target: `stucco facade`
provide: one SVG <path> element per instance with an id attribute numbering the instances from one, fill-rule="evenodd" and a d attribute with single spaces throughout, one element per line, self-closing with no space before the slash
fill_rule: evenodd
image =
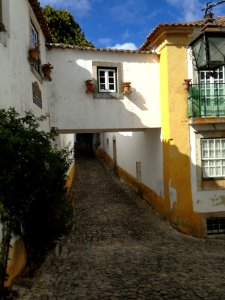
<path id="1" fill-rule="evenodd" d="M 183 232 L 198 236 L 207 236 L 207 218 L 225 217 L 225 187 L 224 178 L 203 177 L 202 140 L 209 138 L 213 140 L 218 139 L 221 144 L 224 140 L 225 116 L 209 118 L 188 116 L 188 92 L 183 86 L 184 79 L 192 79 L 192 83 L 197 82 L 199 77 L 194 70 L 187 44 L 200 32 L 203 22 L 172 24 L 160 24 L 150 34 L 140 49 L 136 51 L 122 50 L 84 48 L 68 45 L 53 44 L 37 0 L 2 0 L 2 16 L 0 20 L 0 57 L 1 65 L 0 96 L 0 108 L 14 107 L 20 114 L 31 109 L 37 117 L 47 113 L 51 116 L 42 124 L 42 129 L 49 131 L 51 127 L 57 127 L 61 133 L 56 142 L 59 148 L 74 144 L 74 134 L 94 133 L 93 144 L 97 154 L 113 165 L 118 175 L 125 180 L 163 216 L 175 227 Z M 14 237 L 13 243 L 17 245 L 11 254 L 13 264 L 9 265 L 10 279 L 22 269 L 25 263 L 24 248 L 18 237 Z M 40 56 L 37 64 L 28 56 L 35 33 L 38 37 Z M 52 76 L 45 78 L 40 66 L 48 62 L 53 65 Z M 71 183 L 75 167 L 73 164 L 69 170 L 68 185 Z M 93 89 L 87 93 L 86 80 L 93 80 Z M 123 90 L 123 82 L 130 82 L 131 89 L 128 93 Z M 32 32 L 33 27 L 36 33 Z M 108 85 L 106 90 L 106 80 Z"/>
<path id="2" fill-rule="evenodd" d="M 47 62 L 47 53 L 45 45 L 46 41 L 51 41 L 51 37 L 40 13 L 40 8 L 36 0 L 23 0 L 19 1 L 13 0 L 2 0 L 2 15 L 0 19 L 0 59 L 1 63 L 0 80 L 0 108 L 8 109 L 10 107 L 14 107 L 19 114 L 23 115 L 25 111 L 32 111 L 37 117 L 43 115 L 49 114 L 49 104 L 47 92 L 49 81 L 44 78 L 41 69 L 41 65 Z M 10 258 L 8 268 L 9 279 L 6 284 L 10 286 L 12 278 L 16 276 L 24 267 L 26 262 L 26 255 L 23 243 L 19 236 L 13 236 L 11 243 L 13 247 L 10 250 Z M 29 50 L 31 47 L 32 41 L 31 24 L 35 27 L 38 37 L 40 54 L 39 71 L 34 68 L 29 56 Z M 60 148 L 70 143 L 73 145 L 74 141 L 74 135 L 60 135 L 58 146 Z M 49 117 L 41 125 L 41 130 L 49 131 L 51 127 Z M 74 169 L 73 164 L 69 172 L 71 179 Z M 35 96 L 38 96 L 38 106 L 35 102 Z M 0 231 L 0 243 L 1 241 L 1 229 Z M 34 91 L 34 85 L 36 88 Z"/>
<path id="3" fill-rule="evenodd" d="M 48 58 L 54 66 L 53 73 L 54 80 L 48 86 L 48 97 L 50 104 L 51 126 L 56 127 L 60 130 L 68 132 L 87 132 L 131 130 L 160 127 L 160 123 L 159 78 L 158 55 L 151 53 L 140 53 L 133 51 L 112 51 L 101 49 L 80 49 L 75 47 L 67 48 L 60 48 L 60 45 L 52 45 L 48 52 Z M 98 93 L 96 68 L 99 66 L 107 68 L 111 67 L 118 69 L 117 80 L 117 92 L 115 96 L 104 93 Z M 86 93 L 85 81 L 90 79 L 94 81 L 95 87 L 93 93 Z M 127 81 L 131 82 L 131 93 L 127 94 L 123 94 L 122 87 L 122 83 Z"/>

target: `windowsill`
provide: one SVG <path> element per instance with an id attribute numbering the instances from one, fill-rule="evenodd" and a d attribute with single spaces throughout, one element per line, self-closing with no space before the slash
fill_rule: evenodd
<path id="1" fill-rule="evenodd" d="M 94 98 L 97 99 L 123 99 L 124 97 L 123 93 L 107 92 L 94 92 L 93 95 Z"/>
<path id="2" fill-rule="evenodd" d="M 193 124 L 191 125 L 198 124 L 214 124 L 225 123 L 225 118 L 224 116 L 222 117 L 195 117 L 189 118 L 189 124 Z"/>
<path id="3" fill-rule="evenodd" d="M 216 179 L 210 178 L 212 179 L 206 179 L 198 180 L 197 183 L 198 191 L 215 190 L 221 190 L 225 189 L 225 179 Z"/>

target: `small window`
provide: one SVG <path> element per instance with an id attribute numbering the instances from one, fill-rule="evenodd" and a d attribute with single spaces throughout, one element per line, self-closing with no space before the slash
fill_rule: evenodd
<path id="1" fill-rule="evenodd" d="M 225 138 L 214 138 L 216 139 L 210 138 L 212 139 L 202 139 L 201 144 L 201 148 L 202 170 L 202 174 L 203 178 L 218 178 L 225 177 Z"/>
<path id="2" fill-rule="evenodd" d="M 37 48 L 38 46 L 38 33 L 36 29 L 35 28 L 31 22 L 31 47 L 33 48 Z"/>
<path id="3" fill-rule="evenodd" d="M 110 69 L 102 68 L 98 68 L 98 86 L 99 92 L 116 92 L 116 69 Z"/>
<path id="4" fill-rule="evenodd" d="M 2 4 L 2 0 L 0 0 L 0 32 L 3 31 L 5 31 L 5 27 L 3 23 L 3 17 Z"/>
<path id="5" fill-rule="evenodd" d="M 38 32 L 32 23 L 31 21 L 30 30 L 31 30 L 30 35 L 30 42 L 31 48 L 39 48 L 39 41 Z M 34 70 L 35 69 L 40 75 L 41 71 L 41 63 L 39 58 L 35 63 L 31 63 L 31 64 Z"/>
<path id="6" fill-rule="evenodd" d="M 225 218 L 223 217 L 216 217 L 214 218 L 207 218 L 207 233 L 208 235 L 217 234 L 224 234 L 225 232 Z"/>

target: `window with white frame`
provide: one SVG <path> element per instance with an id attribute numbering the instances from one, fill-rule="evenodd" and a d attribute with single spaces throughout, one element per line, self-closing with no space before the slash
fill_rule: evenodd
<path id="1" fill-rule="evenodd" d="M 30 42 L 31 48 L 39 48 L 39 39 L 38 32 L 32 22 L 30 24 Z M 36 63 L 31 63 L 31 64 L 34 70 L 35 69 L 40 75 L 41 71 L 41 63 L 39 58 L 38 60 L 34 62 Z"/>
<path id="2" fill-rule="evenodd" d="M 202 174 L 203 178 L 207 179 L 208 178 L 218 178 L 225 177 L 225 138 L 203 138 L 205 139 L 201 139 L 201 148 L 202 170 Z"/>
<path id="3" fill-rule="evenodd" d="M 37 48 L 38 46 L 38 33 L 36 29 L 31 22 L 31 47 L 33 48 Z"/>
<path id="4" fill-rule="evenodd" d="M 117 89 L 116 84 L 116 68 L 103 68 L 99 67 L 98 70 L 98 88 L 99 92 L 116 92 Z"/>
<path id="5" fill-rule="evenodd" d="M 206 99 L 206 105 L 211 105 L 211 99 L 216 96 L 218 95 L 219 97 L 225 95 L 224 90 L 225 74 L 225 70 L 224 66 L 222 66 L 214 70 L 214 72 L 206 71 L 200 71 L 199 76 L 200 76 L 199 81 L 200 79 L 201 89 L 201 93 Z"/>

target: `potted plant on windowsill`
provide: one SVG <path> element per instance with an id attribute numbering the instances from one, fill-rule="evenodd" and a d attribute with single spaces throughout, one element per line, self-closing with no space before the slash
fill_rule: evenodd
<path id="1" fill-rule="evenodd" d="M 131 82 L 122 82 L 123 95 L 124 94 L 132 93 L 131 92 Z"/>
<path id="2" fill-rule="evenodd" d="M 192 79 L 184 79 L 183 85 L 185 90 L 187 90 L 188 91 L 191 84 Z"/>
<path id="3" fill-rule="evenodd" d="M 29 49 L 29 56 L 31 59 L 38 60 L 40 54 L 40 50 L 39 49 L 40 43 L 37 43 L 36 46 Z"/>
<path id="4" fill-rule="evenodd" d="M 87 80 L 85 81 L 86 87 L 86 93 L 92 93 L 94 90 L 94 85 L 92 80 Z"/>
<path id="5" fill-rule="evenodd" d="M 49 63 L 44 64 L 42 65 L 42 69 L 44 76 L 44 78 L 52 79 L 51 78 L 50 74 L 51 76 L 51 72 L 53 68 L 53 66 Z"/>

